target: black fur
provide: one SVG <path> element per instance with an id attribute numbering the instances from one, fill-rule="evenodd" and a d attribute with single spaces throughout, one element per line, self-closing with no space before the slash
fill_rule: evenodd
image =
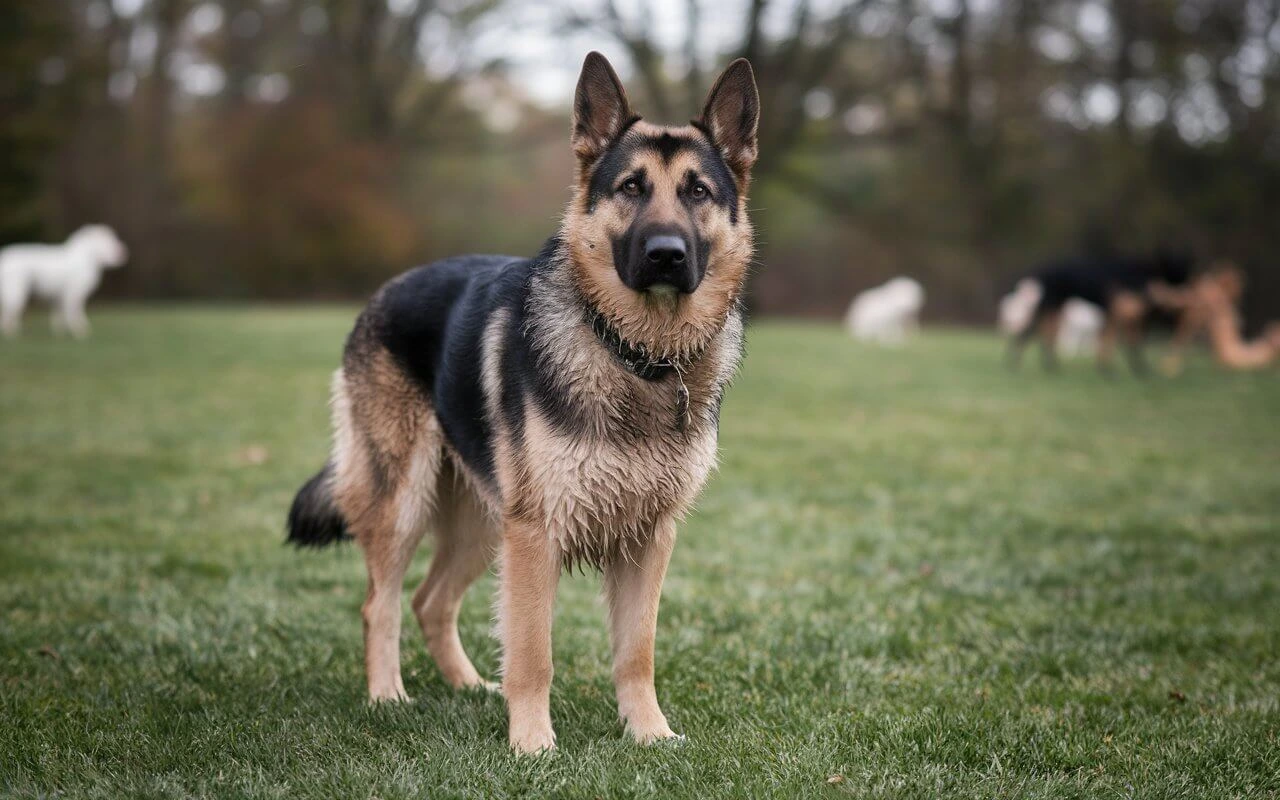
<path id="1" fill-rule="evenodd" d="M 485 326 L 495 311 L 506 308 L 512 316 L 514 328 L 519 329 L 523 316 L 523 299 L 537 259 L 520 259 L 509 256 L 463 256 L 412 270 L 389 284 L 375 296 L 356 326 L 367 326 L 373 337 L 393 355 L 431 404 L 447 436 L 468 468 L 486 480 L 495 480 L 490 427 L 484 413 L 480 355 Z M 354 373 L 365 354 L 362 347 L 348 345 L 343 364 Z"/>
<path id="2" fill-rule="evenodd" d="M 1151 282 L 1160 281 L 1176 286 L 1187 283 L 1190 271 L 1185 261 L 1170 257 L 1158 256 L 1150 259 L 1128 258 L 1094 259 L 1079 258 L 1065 259 L 1047 264 L 1028 276 L 1039 283 L 1043 292 L 1040 305 L 1045 310 L 1059 310 L 1068 299 L 1081 299 L 1105 310 L 1116 293 L 1123 291 L 1143 293 Z"/>
<path id="3" fill-rule="evenodd" d="M 1046 316 L 1059 312 L 1068 300 L 1079 299 L 1098 307 L 1106 315 L 1111 314 L 1112 302 L 1117 294 L 1128 292 L 1147 300 L 1148 287 L 1153 283 L 1160 282 L 1174 286 L 1184 285 L 1190 280 L 1190 259 L 1158 251 L 1152 258 L 1094 258 L 1078 257 L 1054 261 L 1025 276 L 1039 284 L 1042 294 L 1025 327 L 1010 342 L 1009 363 L 1016 367 L 1022 349 L 1036 333 Z M 1125 351 L 1132 371 L 1136 374 L 1144 374 L 1147 365 L 1137 344 L 1130 344 Z M 1159 322 L 1163 312 L 1147 301 L 1144 323 Z M 1044 363 L 1047 369 L 1056 368 L 1056 361 L 1051 350 L 1044 351 Z"/>
<path id="4" fill-rule="evenodd" d="M 332 465 L 327 464 L 324 468 L 305 483 L 294 499 L 287 518 L 287 542 L 299 547 L 323 547 L 351 538 L 345 521 L 336 507 L 331 490 Z"/>

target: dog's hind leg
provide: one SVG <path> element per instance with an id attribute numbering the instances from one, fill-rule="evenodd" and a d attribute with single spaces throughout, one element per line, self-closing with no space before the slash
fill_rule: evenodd
<path id="1" fill-rule="evenodd" d="M 1058 368 L 1057 350 L 1059 333 L 1061 329 L 1063 314 L 1062 308 L 1045 311 L 1040 322 L 1041 352 L 1042 367 L 1048 372 L 1056 372 Z"/>
<path id="2" fill-rule="evenodd" d="M 1043 304 L 1038 304 L 1023 328 L 1010 338 L 1006 356 L 1006 365 L 1012 370 L 1020 369 L 1023 352 L 1039 328 L 1046 311 Z"/>
<path id="3" fill-rule="evenodd" d="M 338 507 L 364 553 L 369 581 L 362 613 L 369 698 L 373 701 L 407 699 L 400 669 L 401 592 L 407 568 L 428 524 L 443 453 L 443 435 L 438 421 L 383 350 L 365 355 L 354 377 L 341 370 L 335 375 L 332 404 L 335 433 L 332 461 L 334 465 L 333 493 Z"/>
<path id="4" fill-rule="evenodd" d="M 85 298 L 72 296 L 62 298 L 58 304 L 58 310 L 66 327 L 75 338 L 86 338 L 90 332 L 90 326 L 85 311 Z"/>
<path id="5" fill-rule="evenodd" d="M 1117 337 L 1117 322 L 1112 314 L 1108 313 L 1102 329 L 1099 335 L 1097 349 L 1097 368 L 1100 374 L 1106 377 L 1112 377 L 1114 373 L 1113 363 Z"/>
<path id="6" fill-rule="evenodd" d="M 455 688 L 495 687 L 481 677 L 466 654 L 459 637 L 457 622 L 463 596 L 466 590 L 489 566 L 500 543 L 500 528 L 487 514 L 482 502 L 459 474 L 456 468 L 447 458 L 440 471 L 433 524 L 437 539 L 436 550 L 426 576 L 413 596 L 412 606 L 426 641 L 427 647 L 446 681 Z"/>
<path id="7" fill-rule="evenodd" d="M 1115 321 L 1116 333 L 1123 337 L 1125 355 L 1131 371 L 1137 377 L 1145 376 L 1149 371 L 1142 351 L 1143 329 L 1143 318 L 1147 309 L 1146 304 L 1142 298 L 1134 293 L 1125 292 L 1116 294 L 1111 303 L 1110 315 Z"/>
<path id="8" fill-rule="evenodd" d="M 372 701 L 408 699 L 402 680 L 400 666 L 401 595 L 404 578 L 413 555 L 425 531 L 429 508 L 432 502 L 442 450 L 437 440 L 418 447 L 413 455 L 406 474 L 394 494 L 383 500 L 368 518 L 372 525 L 364 529 L 356 528 L 355 534 L 364 552 L 369 580 L 365 603 L 362 608 L 369 696 Z"/>

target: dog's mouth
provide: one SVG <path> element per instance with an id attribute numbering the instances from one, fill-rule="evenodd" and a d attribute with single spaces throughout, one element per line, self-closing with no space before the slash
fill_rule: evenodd
<path id="1" fill-rule="evenodd" d="M 648 307 L 660 310 L 674 310 L 680 303 L 682 292 L 678 287 L 668 283 L 659 283 L 651 286 L 640 293 Z"/>

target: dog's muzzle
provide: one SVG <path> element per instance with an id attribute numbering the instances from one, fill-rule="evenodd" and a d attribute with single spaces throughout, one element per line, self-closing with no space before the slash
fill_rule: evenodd
<path id="1" fill-rule="evenodd" d="M 618 263 L 620 277 L 628 287 L 639 292 L 657 292 L 669 289 L 682 294 L 690 294 L 696 290 L 702 279 L 702 268 L 697 262 L 697 254 L 681 233 L 667 229 L 661 229 L 634 236 L 625 266 Z"/>

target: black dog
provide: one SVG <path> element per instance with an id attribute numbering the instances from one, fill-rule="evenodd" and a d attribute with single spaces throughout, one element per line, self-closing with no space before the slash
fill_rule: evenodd
<path id="1" fill-rule="evenodd" d="M 1035 283 L 1039 290 L 1039 299 L 1025 326 L 1012 337 L 1008 354 L 1009 366 L 1016 368 L 1020 363 L 1023 349 L 1037 332 L 1041 333 L 1043 362 L 1046 369 L 1057 369 L 1054 345 L 1064 304 L 1073 298 L 1098 306 L 1106 317 L 1098 348 L 1098 366 L 1104 373 L 1109 372 L 1117 338 L 1123 336 L 1128 363 L 1135 376 L 1148 372 L 1141 346 L 1147 324 L 1162 320 L 1167 313 L 1153 300 L 1151 289 L 1155 285 L 1182 286 L 1190 280 L 1190 260 L 1185 257 L 1160 252 L 1148 258 L 1068 258 L 1048 263 L 1024 278 Z"/>

